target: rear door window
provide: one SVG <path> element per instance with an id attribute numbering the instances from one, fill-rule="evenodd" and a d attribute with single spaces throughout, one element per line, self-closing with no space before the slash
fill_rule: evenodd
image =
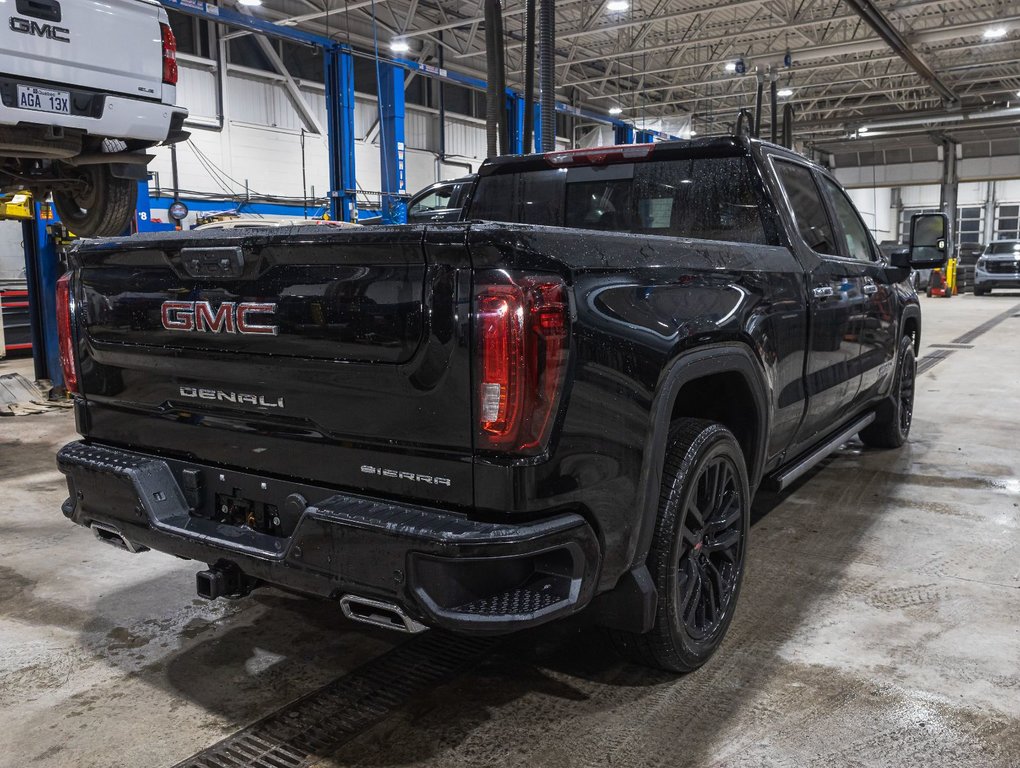
<path id="1" fill-rule="evenodd" d="M 825 255 L 839 255 L 836 240 L 818 188 L 809 169 L 801 164 L 778 160 L 773 164 L 788 199 L 793 217 L 800 235 L 806 245 L 817 253 Z"/>

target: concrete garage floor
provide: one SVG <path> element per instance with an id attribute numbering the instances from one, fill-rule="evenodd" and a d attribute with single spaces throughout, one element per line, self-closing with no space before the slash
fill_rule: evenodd
<path id="1" fill-rule="evenodd" d="M 69 412 L 0 420 L 0 766 L 171 766 L 330 681 L 353 702 L 336 724 L 338 747 L 308 762 L 325 766 L 1020 766 L 1020 316 L 1020 294 L 922 300 L 925 320 L 923 357 L 1007 310 L 1010 315 L 921 374 L 911 444 L 896 452 L 866 451 L 852 442 L 784 496 L 759 496 L 751 538 L 749 567 L 736 618 L 722 651 L 701 671 L 679 679 L 625 664 L 608 652 L 598 633 L 579 623 L 542 629 L 469 651 L 467 667 L 436 683 L 404 684 L 388 650 L 399 644 L 420 670 L 446 641 L 433 633 L 411 639 L 346 623 L 335 607 L 265 590 L 241 601 L 208 603 L 193 597 L 195 565 L 155 553 L 132 556 L 99 543 L 59 514 L 65 489 L 52 455 L 74 432 Z M 0 363 L 0 372 L 31 369 L 24 361 Z M 358 700 L 379 705 L 358 717 Z M 290 710 L 272 721 L 296 717 Z"/>

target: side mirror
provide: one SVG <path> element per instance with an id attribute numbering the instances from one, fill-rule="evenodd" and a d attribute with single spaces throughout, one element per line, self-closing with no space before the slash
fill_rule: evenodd
<path id="1" fill-rule="evenodd" d="M 915 269 L 932 268 L 940 267 L 946 260 L 949 249 L 949 224 L 948 215 L 941 213 L 934 214 L 914 214 L 911 219 L 911 232 L 909 252 L 909 266 Z"/>

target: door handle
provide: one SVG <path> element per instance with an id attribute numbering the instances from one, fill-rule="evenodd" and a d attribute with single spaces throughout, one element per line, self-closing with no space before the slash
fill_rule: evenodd
<path id="1" fill-rule="evenodd" d="M 866 295 L 872 295 L 878 292 L 878 286 L 872 283 L 866 283 L 863 288 L 863 293 Z"/>
<path id="2" fill-rule="evenodd" d="M 821 286 L 813 288 L 813 293 L 814 297 L 819 298 L 825 298 L 834 296 L 834 289 L 830 286 Z"/>

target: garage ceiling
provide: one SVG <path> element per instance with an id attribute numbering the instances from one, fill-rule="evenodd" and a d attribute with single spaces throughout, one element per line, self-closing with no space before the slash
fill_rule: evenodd
<path id="1" fill-rule="evenodd" d="M 774 68 L 779 88 L 793 91 L 780 102 L 792 101 L 797 113 L 797 138 L 813 143 L 840 140 L 872 122 L 915 115 L 964 114 L 1020 105 L 1020 6 L 1012 0 L 741 0 L 714 4 L 701 0 L 631 0 L 626 10 L 613 10 L 621 0 L 561 0 L 557 4 L 557 78 L 560 98 L 603 111 L 620 106 L 624 120 L 692 115 L 700 135 L 730 131 L 739 107 L 753 107 L 756 82 L 753 70 Z M 390 38 L 405 35 L 412 48 L 408 56 L 435 64 L 441 46 L 446 67 L 483 76 L 484 56 L 481 3 L 467 0 L 267 0 L 254 14 L 346 39 L 360 46 L 373 45 L 372 20 L 377 19 L 380 50 L 388 54 Z M 522 81 L 523 2 L 510 0 L 504 4 L 510 86 Z M 876 29 L 876 17 L 907 45 L 908 51 L 897 53 Z M 740 59 L 748 74 L 732 71 Z M 783 66 L 788 51 L 792 66 Z"/>

